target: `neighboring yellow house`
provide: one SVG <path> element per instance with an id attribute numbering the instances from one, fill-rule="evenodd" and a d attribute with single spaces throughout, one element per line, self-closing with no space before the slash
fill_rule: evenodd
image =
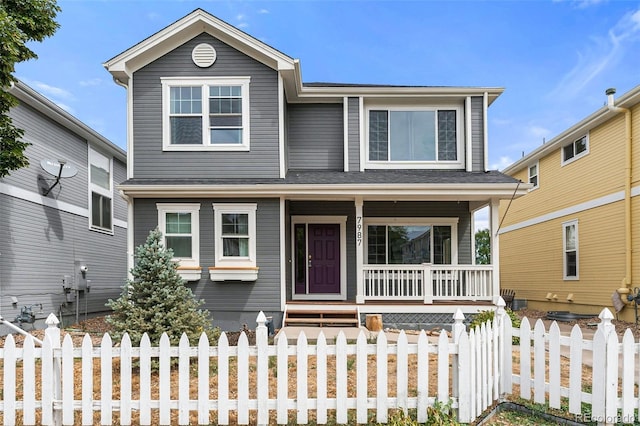
<path id="1" fill-rule="evenodd" d="M 614 89 L 607 90 L 607 104 L 583 120 L 505 169 L 505 173 L 532 185 L 527 195 L 501 204 L 501 215 L 504 219 L 499 232 L 501 287 L 515 290 L 517 299 L 526 299 L 528 307 L 540 310 L 598 314 L 603 307 L 621 308 L 620 299 L 627 305 L 619 313 L 620 319 L 635 321 L 635 303 L 628 303 L 628 296 L 637 296 L 640 285 L 640 125 L 640 85 L 614 101 Z"/>

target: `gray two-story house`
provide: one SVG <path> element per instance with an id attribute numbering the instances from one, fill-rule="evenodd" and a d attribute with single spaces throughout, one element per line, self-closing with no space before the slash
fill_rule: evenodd
<path id="1" fill-rule="evenodd" d="M 53 311 L 66 327 L 91 315 L 107 311 L 106 302 L 111 298 L 117 298 L 127 278 L 127 204 L 115 189 L 115 184 L 126 179 L 126 155 L 125 151 L 23 82 L 19 81 L 7 89 L 20 102 L 8 112 L 13 124 L 25 132 L 21 140 L 30 143 L 25 152 L 30 165 L 14 171 L 0 180 L 0 313 L 4 319 L 27 328 L 44 326 L 44 319 Z M 0 334 L 11 332 L 8 327 L 0 326 Z"/>
<path id="2" fill-rule="evenodd" d="M 200 8 L 106 62 L 105 67 L 128 92 L 128 179 L 118 188 L 129 201 L 129 252 L 143 242 L 151 229 L 160 226 L 167 246 L 172 248 L 181 274 L 213 314 L 216 324 L 232 330 L 244 323 L 253 324 L 258 310 L 273 316 L 275 325 L 295 322 L 292 313 L 307 309 L 316 313 L 351 308 L 360 314 L 383 314 L 384 323 L 431 322 L 435 315 L 449 319 L 457 306 L 474 313 L 483 304 L 494 302 L 499 294 L 497 237 L 492 241 L 493 265 L 474 265 L 473 211 L 489 205 L 492 226 L 497 228 L 499 201 L 526 192 L 513 178 L 487 169 L 487 108 L 503 91 L 499 88 L 389 86 L 356 84 L 303 83 L 299 62 L 204 11 Z"/>

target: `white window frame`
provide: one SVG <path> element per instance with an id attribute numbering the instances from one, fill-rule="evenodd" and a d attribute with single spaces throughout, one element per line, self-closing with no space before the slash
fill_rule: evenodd
<path id="1" fill-rule="evenodd" d="M 563 258 L 563 280 L 568 281 L 572 281 L 579 280 L 579 243 L 578 224 L 578 220 L 573 220 L 562 223 L 563 253 L 562 260 Z M 566 231 L 570 227 L 575 227 L 575 244 L 576 266 L 576 276 L 568 276 L 567 258 L 566 256 L 568 251 L 567 246 Z"/>
<path id="2" fill-rule="evenodd" d="M 250 77 L 209 77 L 205 78 L 175 77 L 165 77 L 161 79 L 162 89 L 163 151 L 250 151 L 250 146 Z M 208 117 L 209 113 L 209 86 L 241 86 L 242 94 L 242 144 L 212 144 L 210 140 L 209 123 Z M 203 140 L 201 144 L 171 144 L 170 113 L 170 88 L 182 86 L 200 86 L 202 91 L 202 130 Z"/>
<path id="3" fill-rule="evenodd" d="M 462 106 L 446 104 L 434 106 L 397 105 L 379 104 L 374 104 L 366 106 L 364 115 L 365 121 L 364 127 L 365 133 L 365 160 L 366 168 L 375 169 L 395 169 L 402 168 L 425 169 L 459 169 L 465 167 L 465 155 L 464 110 Z M 370 110 L 394 111 L 427 111 L 452 110 L 456 110 L 456 131 L 457 139 L 456 143 L 457 155 L 457 160 L 413 161 L 381 160 L 370 160 L 369 143 L 369 128 Z"/>
<path id="4" fill-rule="evenodd" d="M 451 226 L 451 265 L 458 265 L 458 218 L 379 218 L 371 217 L 364 219 L 364 253 L 365 265 L 368 258 L 368 226 L 432 226 Z M 433 232 L 431 232 L 430 240 L 431 248 L 431 258 L 428 264 L 432 264 L 434 254 L 433 245 Z"/>
<path id="5" fill-rule="evenodd" d="M 563 166 L 571 163 L 589 154 L 590 149 L 589 138 L 589 134 L 586 134 L 573 140 L 570 144 L 566 144 L 561 147 L 560 151 L 561 161 L 561 165 Z M 586 147 L 585 151 L 575 155 L 575 149 L 576 143 L 582 140 L 584 139 Z M 565 160 L 565 155 L 564 153 L 565 147 L 573 144 L 574 148 L 574 155 L 570 158 Z"/>
<path id="6" fill-rule="evenodd" d="M 113 234 L 114 220 L 113 179 L 113 159 L 95 150 L 90 145 L 88 148 L 88 173 L 89 197 L 88 201 L 89 211 L 89 229 L 92 230 L 110 234 Z M 92 223 L 93 213 L 93 204 L 92 195 L 94 192 L 110 199 L 111 225 L 110 229 L 97 226 Z M 108 162 L 109 182 L 109 189 L 104 188 L 99 185 L 92 183 L 91 176 L 91 165 L 95 163 L 97 166 L 101 162 Z"/>
<path id="7" fill-rule="evenodd" d="M 228 203 L 213 203 L 214 217 L 214 239 L 215 261 L 215 267 L 231 268 L 235 267 L 240 268 L 256 268 L 256 228 L 256 216 L 257 204 L 253 203 L 232 204 Z M 232 257 L 223 255 L 222 215 L 223 214 L 248 214 L 248 220 L 249 255 L 245 257 Z"/>
<path id="8" fill-rule="evenodd" d="M 166 213 L 191 213 L 191 234 L 192 256 L 189 258 L 174 257 L 172 260 L 179 263 L 180 267 L 200 267 L 200 261 L 199 250 L 200 246 L 199 241 L 200 236 L 199 231 L 199 217 L 200 203 L 157 203 L 158 217 L 158 227 L 162 233 L 164 246 L 167 247 L 165 234 L 166 230 Z"/>
<path id="9" fill-rule="evenodd" d="M 532 178 L 535 177 L 536 181 L 535 185 L 530 188 L 530 192 L 538 188 L 540 184 L 540 171 L 539 162 L 536 162 L 536 163 L 529 165 L 527 169 L 528 169 L 528 182 L 531 183 Z M 531 172 L 531 170 L 534 166 L 536 170 L 536 172 L 534 176 Z"/>

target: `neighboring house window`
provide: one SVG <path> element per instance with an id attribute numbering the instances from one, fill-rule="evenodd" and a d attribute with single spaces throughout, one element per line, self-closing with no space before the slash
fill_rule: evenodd
<path id="1" fill-rule="evenodd" d="M 539 184 L 539 163 L 536 163 L 536 164 L 529 166 L 528 170 L 529 178 L 529 183 L 533 185 L 531 189 L 535 189 L 538 188 Z"/>
<path id="2" fill-rule="evenodd" d="M 386 163 L 399 162 L 405 164 L 409 163 L 418 164 L 450 163 L 456 165 L 461 164 L 461 147 L 462 133 L 458 125 L 462 121 L 459 116 L 460 110 L 456 108 L 430 109 L 399 109 L 373 108 L 368 111 L 368 160 L 372 165 L 382 166 Z"/>
<path id="3" fill-rule="evenodd" d="M 586 135 L 567 145 L 562 148 L 562 160 L 563 164 L 571 162 L 589 153 L 588 135 Z"/>
<path id="4" fill-rule="evenodd" d="M 158 226 L 163 235 L 164 243 L 165 247 L 173 251 L 173 259 L 182 266 L 199 266 L 199 215 L 200 203 L 175 204 L 163 203 L 157 203 L 158 215 Z"/>
<path id="5" fill-rule="evenodd" d="M 215 228 L 214 232 L 215 240 L 215 267 L 256 267 L 256 204 L 229 204 L 213 203 Z"/>
<path id="6" fill-rule="evenodd" d="M 112 203 L 113 197 L 112 190 L 113 186 L 112 179 L 112 162 L 111 158 L 105 156 L 89 147 L 89 163 L 90 185 L 90 228 L 93 229 L 112 232 L 113 228 L 113 207 Z"/>
<path id="7" fill-rule="evenodd" d="M 368 264 L 420 264 L 424 263 L 443 264 L 451 264 L 457 261 L 456 252 L 457 246 L 454 240 L 457 230 L 457 224 L 429 224 L 418 221 L 414 223 L 374 224 L 369 222 L 366 227 L 367 235 L 366 258 Z"/>
<path id="8" fill-rule="evenodd" d="M 578 222 L 576 221 L 563 223 L 563 240 L 564 262 L 563 272 L 564 272 L 564 280 L 577 280 L 579 276 L 578 237 Z"/>
<path id="9" fill-rule="evenodd" d="M 162 78 L 163 94 L 163 145 L 165 150 L 226 150 L 249 151 L 249 122 L 249 77 L 227 78 L 212 77 L 207 79 L 173 78 Z"/>

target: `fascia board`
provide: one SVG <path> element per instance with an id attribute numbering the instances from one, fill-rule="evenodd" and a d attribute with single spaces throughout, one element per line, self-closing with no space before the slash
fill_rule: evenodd
<path id="1" fill-rule="evenodd" d="M 247 34 L 201 10 L 197 10 L 104 63 L 105 68 L 114 75 L 125 73 L 129 76 L 134 72 L 181 45 L 201 33 L 206 32 L 268 66 L 279 70 L 294 69 L 293 59 L 284 54 L 257 40 Z"/>
<path id="2" fill-rule="evenodd" d="M 19 80 L 18 82 L 10 87 L 9 92 L 19 100 L 33 108 L 67 129 L 73 132 L 84 139 L 89 143 L 97 144 L 107 152 L 122 162 L 126 164 L 127 162 L 126 152 L 109 140 L 61 108 L 53 102 L 30 87 Z"/>
<path id="3" fill-rule="evenodd" d="M 567 129 L 552 139 L 504 169 L 502 172 L 508 175 L 512 175 L 562 147 L 571 141 L 585 134 L 596 127 L 615 117 L 618 113 L 610 111 L 606 105 L 593 113 L 573 126 Z M 640 102 L 640 85 L 621 96 L 616 102 L 616 106 L 630 108 Z"/>
<path id="4" fill-rule="evenodd" d="M 307 185 L 118 185 L 118 189 L 128 196 L 141 197 L 149 197 L 170 196 L 174 197 L 213 196 L 227 196 L 231 195 L 243 197 L 247 196 L 258 197 L 303 196 L 313 197 L 326 196 L 353 198 L 356 194 L 359 196 L 395 199 L 399 197 L 423 197 L 427 196 L 442 199 L 455 200 L 496 198 L 509 199 L 513 196 L 519 197 L 526 194 L 531 185 L 512 183 L 510 184 L 473 184 L 461 185 L 441 184 L 437 185 L 409 184 L 351 185 L 319 185 L 311 187 Z"/>

